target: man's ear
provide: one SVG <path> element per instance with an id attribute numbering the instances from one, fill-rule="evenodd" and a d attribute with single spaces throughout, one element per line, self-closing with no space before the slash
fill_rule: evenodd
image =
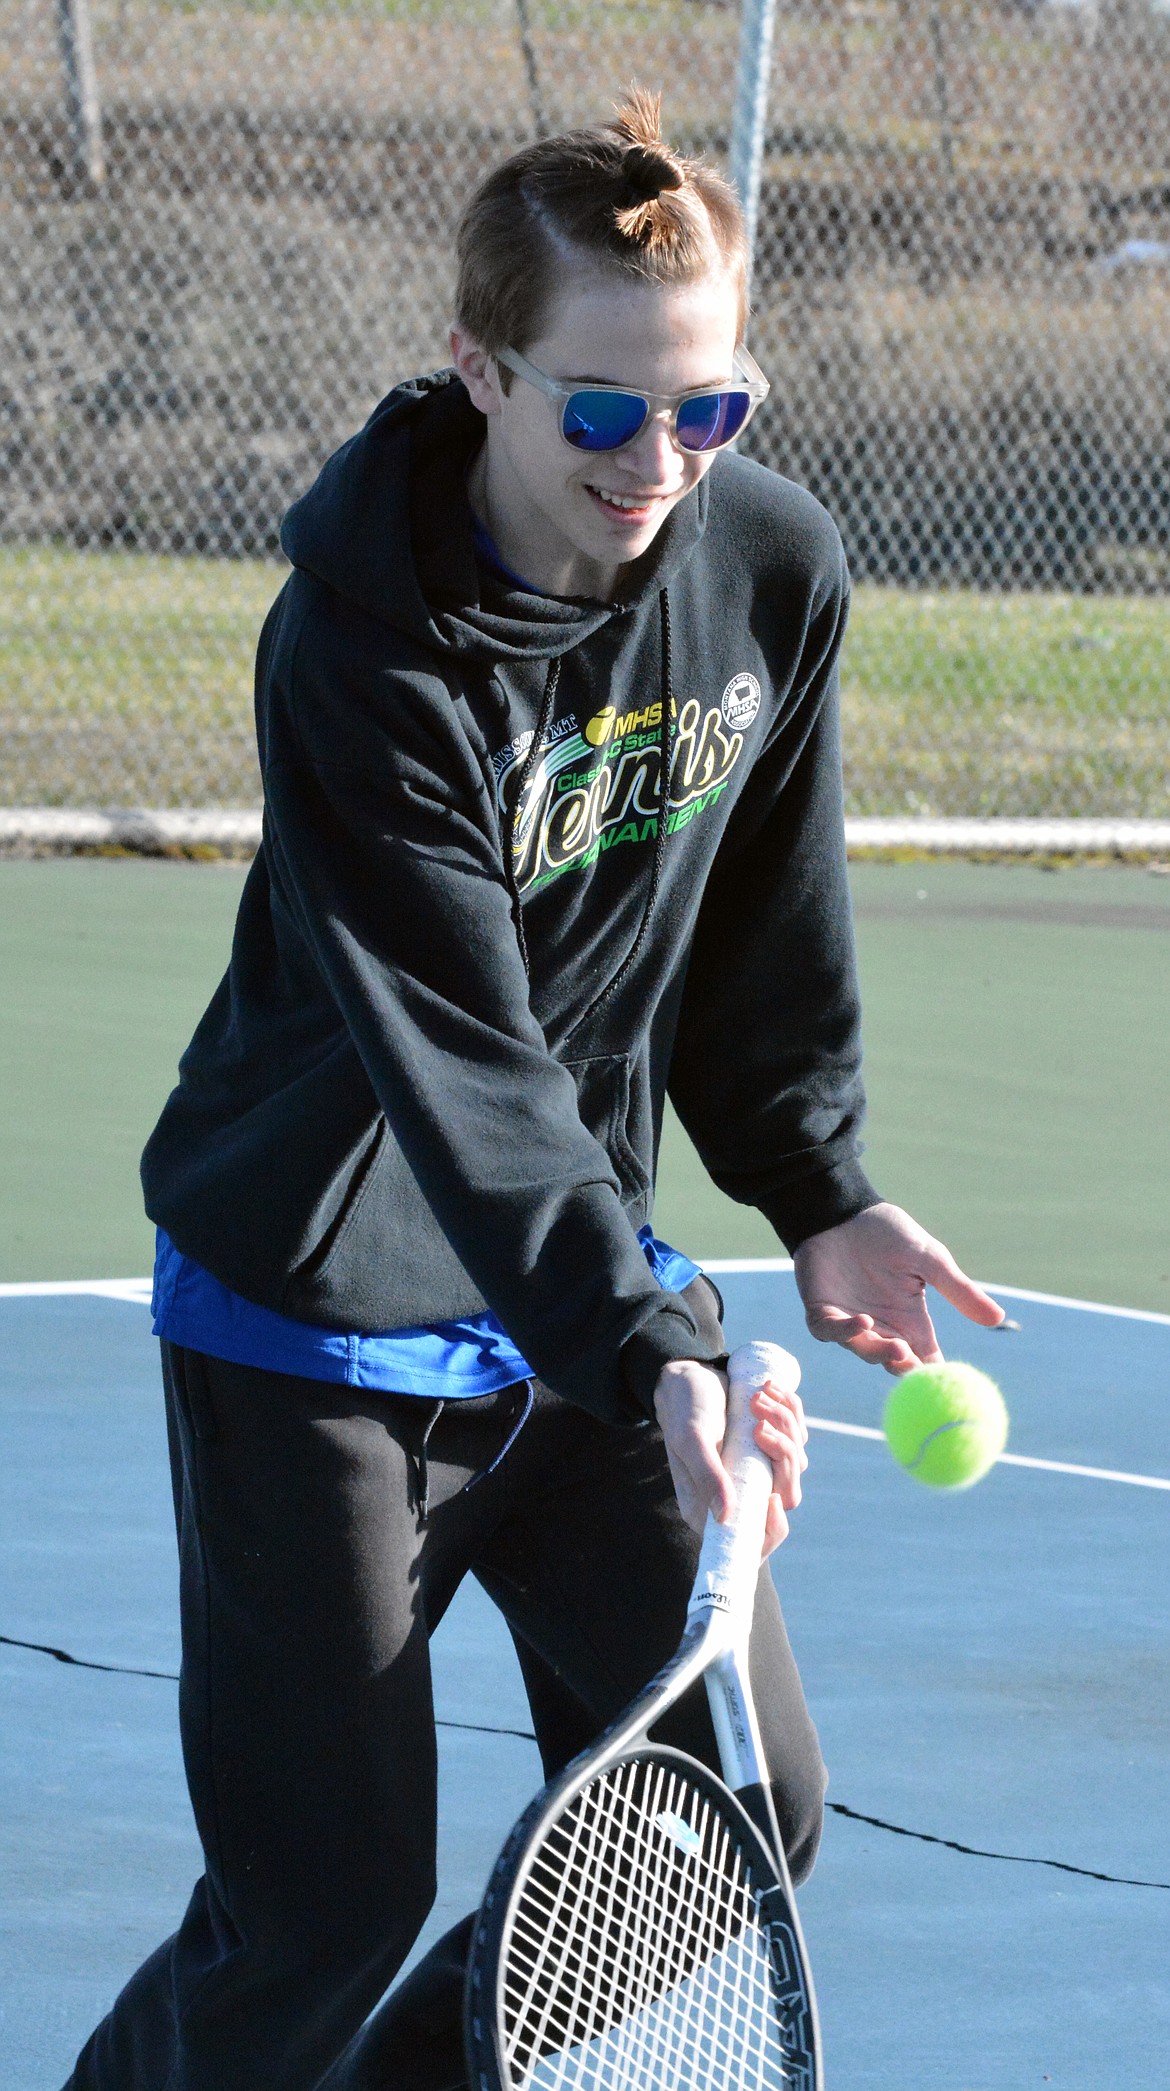
<path id="1" fill-rule="evenodd" d="M 452 362 L 463 382 L 474 405 L 487 416 L 500 413 L 502 395 L 497 367 L 489 353 L 469 335 L 453 323 L 448 334 Z"/>

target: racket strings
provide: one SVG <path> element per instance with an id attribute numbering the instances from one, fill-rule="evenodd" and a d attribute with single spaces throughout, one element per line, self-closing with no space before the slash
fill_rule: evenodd
<path id="1" fill-rule="evenodd" d="M 589 1788 L 569 1821 L 558 1826 L 533 1868 L 527 1893 L 517 1914 L 514 1948 L 529 1966 L 526 2004 L 539 1976 L 548 1974 L 550 1943 L 557 1947 L 561 1980 L 557 1990 L 546 1994 L 542 2017 L 545 2022 L 559 2004 L 557 2016 L 566 2022 L 576 2021 L 586 1981 L 614 2017 L 627 2010 L 632 1997 L 617 1992 L 612 1947 L 624 1944 L 632 1958 L 624 1972 L 645 1991 L 653 1986 L 656 1960 L 648 1948 L 655 1925 L 655 1903 L 662 1884 L 659 1852 L 637 1852 L 628 1781 L 609 1789 Z M 567 1903 L 573 1910 L 571 1930 L 561 1923 L 561 1911 Z M 616 1926 L 625 1917 L 625 1938 L 619 1941 Z M 661 1772 L 652 1799 L 661 1803 Z M 604 1957 L 596 1952 L 599 1938 L 607 1943 Z M 659 1920 L 659 1953 L 663 1944 Z M 641 1857 L 642 1873 L 634 1871 Z"/>
<path id="2" fill-rule="evenodd" d="M 661 1998 L 673 1977 L 676 1984 L 742 1927 L 743 1911 L 729 1924 L 727 1867 L 717 1861 L 718 1893 L 712 1894 L 708 1874 L 706 1894 L 693 1892 L 703 1879 L 694 1867 L 689 1918 L 679 1951 L 678 1925 L 663 1924 L 663 1911 L 677 1911 L 679 1882 L 673 1851 L 659 1840 L 649 1862 L 638 1875 L 640 1907 L 633 1911 L 624 1983 L 614 1986 L 612 1965 L 600 1960 L 601 1980 L 589 1966 L 599 1955 L 573 1953 L 574 1992 L 568 2011 L 544 2010 L 544 2048 L 551 2034 L 577 2042 L 600 2026 L 621 2029 L 610 2040 L 601 2075 L 606 2082 L 668 2081 L 684 2073 L 693 2081 L 695 2060 L 714 2062 L 718 2041 L 712 2039 L 709 1977 L 686 1997 L 676 1991 L 672 2011 L 648 2013 L 647 2007 Z M 753 2025 L 758 2036 L 764 2021 L 759 2010 L 749 2011 L 742 1964 L 733 1971 L 735 2031 L 724 2030 L 725 2060 L 737 2083 L 751 2082 L 756 2073 L 748 2066 Z M 598 1899 L 608 1915 L 604 1927 L 607 1947 L 612 1948 L 614 1874 L 606 1868 Z M 590 2020 L 582 2015 L 583 1974 L 594 1972 L 595 2007 Z M 566 2081 L 565 2068 L 540 2070 L 540 2081 Z M 621 1813 L 623 1828 L 629 1824 L 628 1792 Z M 584 2080 L 579 2066 L 568 2073 L 573 2080 Z M 629 1979 L 629 1964 L 639 1972 L 636 1980 Z M 685 2003 L 685 2024 L 680 2022 L 679 2006 Z"/>
<path id="3" fill-rule="evenodd" d="M 749 1865 L 735 1832 L 712 1800 L 675 1767 L 644 1758 L 627 1760 L 595 1779 L 578 1793 L 542 1841 L 518 1899 L 502 1965 L 502 2028 L 511 2084 L 533 2091 L 755 2091 L 790 2091 L 802 2073 L 786 2068 L 777 1965 Z"/>

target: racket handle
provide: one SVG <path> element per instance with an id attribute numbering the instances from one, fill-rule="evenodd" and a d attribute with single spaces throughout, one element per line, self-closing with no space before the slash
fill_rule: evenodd
<path id="1" fill-rule="evenodd" d="M 801 1376 L 798 1361 L 778 1344 L 758 1341 L 739 1346 L 730 1357 L 727 1423 L 721 1456 L 735 1488 L 736 1509 L 724 1525 L 708 1517 L 688 1617 L 720 1611 L 729 1618 L 730 1638 L 745 1638 L 750 1627 L 772 1480 L 771 1462 L 754 1441 L 755 1418 L 749 1405 L 754 1394 L 769 1380 L 781 1389 L 796 1391 Z"/>

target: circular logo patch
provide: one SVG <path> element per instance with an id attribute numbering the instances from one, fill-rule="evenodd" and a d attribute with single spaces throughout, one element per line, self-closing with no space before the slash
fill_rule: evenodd
<path id="1" fill-rule="evenodd" d="M 721 709 L 725 721 L 731 728 L 741 728 L 751 723 L 757 715 L 761 701 L 761 690 L 759 682 L 752 673 L 744 671 L 733 677 L 724 690 L 721 701 Z"/>

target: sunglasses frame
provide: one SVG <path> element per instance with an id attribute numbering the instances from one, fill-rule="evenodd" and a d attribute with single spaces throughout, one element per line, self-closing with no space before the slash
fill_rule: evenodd
<path id="1" fill-rule="evenodd" d="M 614 454 L 640 437 L 651 420 L 668 411 L 670 438 L 678 450 L 688 456 L 711 455 L 730 447 L 742 435 L 759 406 L 770 392 L 770 383 L 743 344 L 736 346 L 733 360 L 734 380 L 724 385 L 704 385 L 676 395 L 659 395 L 620 385 L 600 382 L 570 384 L 550 377 L 516 350 L 505 347 L 495 350 L 493 360 L 562 405 L 558 423 L 562 439 L 578 456 Z M 601 392 L 643 402 L 646 410 L 637 430 L 617 444 L 592 449 L 572 441 L 564 432 L 565 413 L 571 400 L 580 394 Z M 677 432 L 678 411 L 690 401 L 746 391 L 750 406 L 732 438 L 704 449 L 680 443 Z"/>

